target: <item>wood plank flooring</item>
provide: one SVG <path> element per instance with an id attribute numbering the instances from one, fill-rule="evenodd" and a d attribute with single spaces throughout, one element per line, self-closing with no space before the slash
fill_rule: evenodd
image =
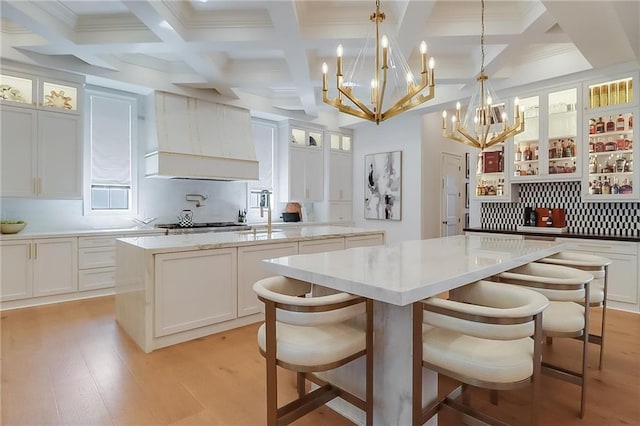
<path id="1" fill-rule="evenodd" d="M 258 353 L 256 342 L 257 324 L 144 354 L 115 323 L 113 296 L 93 299 L 1 312 L 1 421 L 4 426 L 23 425 L 263 425 L 265 417 L 264 359 Z M 579 387 L 543 376 L 540 425 L 640 425 L 640 315 L 610 310 L 608 316 L 605 364 L 601 372 L 596 367 L 597 349 L 591 344 L 586 417 L 582 421 L 578 417 Z M 528 391 L 501 392 L 498 407 L 488 404 L 488 393 L 475 391 L 472 398 L 475 405 L 515 425 L 528 425 Z M 577 366 L 580 348 L 576 340 L 556 339 L 545 355 L 568 367 Z M 327 408 L 323 407 L 297 421 L 297 425 L 352 425 L 349 421 Z M 294 375 L 282 370 L 279 379 L 281 403 L 295 396 Z M 440 425 L 458 425 L 460 421 L 451 414 L 442 413 L 439 420 Z M 443 378 L 440 382 L 441 392 L 446 392 L 456 384 Z"/>

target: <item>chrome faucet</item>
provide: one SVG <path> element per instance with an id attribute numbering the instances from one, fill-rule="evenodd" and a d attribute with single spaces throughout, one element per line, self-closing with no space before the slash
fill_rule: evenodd
<path id="1" fill-rule="evenodd" d="M 272 212 L 270 202 L 270 192 L 266 189 L 260 192 L 260 217 L 264 217 L 264 208 L 268 208 L 267 227 L 267 232 L 270 233 L 272 232 Z"/>
<path id="2" fill-rule="evenodd" d="M 205 205 L 204 201 L 208 198 L 208 196 L 204 194 L 187 194 L 186 197 L 186 201 L 192 202 L 196 202 L 196 207 L 200 207 Z"/>

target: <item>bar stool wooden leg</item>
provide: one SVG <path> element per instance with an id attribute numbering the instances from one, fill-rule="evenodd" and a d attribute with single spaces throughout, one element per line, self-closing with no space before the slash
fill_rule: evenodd
<path id="1" fill-rule="evenodd" d="M 413 304 L 412 320 L 413 318 L 412 333 L 412 420 L 413 426 L 418 426 L 422 425 L 422 364 L 423 358 L 422 333 L 423 309 L 420 301 Z"/>
<path id="2" fill-rule="evenodd" d="M 277 405 L 278 401 L 277 392 L 277 372 L 276 349 L 276 332 L 275 309 L 275 303 L 267 300 L 265 310 L 266 344 L 266 374 L 267 426 L 277 426 Z"/>
<path id="3" fill-rule="evenodd" d="M 373 383 L 374 379 L 373 375 L 374 365 L 373 353 L 374 347 L 374 339 L 373 324 L 374 320 L 373 315 L 373 299 L 367 299 L 366 304 L 366 315 L 367 319 L 366 332 L 366 351 L 367 349 L 366 360 L 366 426 L 373 426 L 373 410 L 374 402 Z"/>

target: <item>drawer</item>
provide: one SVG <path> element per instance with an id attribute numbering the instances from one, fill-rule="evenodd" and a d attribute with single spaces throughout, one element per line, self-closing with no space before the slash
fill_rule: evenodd
<path id="1" fill-rule="evenodd" d="M 109 267 L 105 268 L 98 268 L 83 270 L 79 270 L 78 281 L 78 286 L 80 291 L 107 288 L 115 286 L 115 267 Z"/>
<path id="2" fill-rule="evenodd" d="M 299 254 L 308 254 L 332 251 L 343 250 L 345 247 L 344 237 L 338 237 L 336 238 L 316 239 L 312 240 L 302 241 L 299 242 Z"/>
<path id="3" fill-rule="evenodd" d="M 585 239 L 562 238 L 558 238 L 557 241 L 561 241 L 568 244 L 568 250 L 587 251 L 604 256 L 608 253 L 612 253 L 637 255 L 639 243 L 619 241 L 609 241 Z"/>
<path id="4" fill-rule="evenodd" d="M 376 246 L 384 244 L 384 237 L 381 235 L 367 235 L 363 236 L 347 236 L 345 239 L 345 248 L 361 247 Z"/>
<path id="5" fill-rule="evenodd" d="M 100 247 L 80 248 L 78 254 L 78 265 L 79 269 L 84 269 L 106 267 L 115 266 L 115 259 L 116 255 L 114 246 L 109 247 Z"/>
<path id="6" fill-rule="evenodd" d="M 111 236 L 88 237 L 78 237 L 78 248 L 99 247 L 114 247 L 116 239 L 124 236 L 121 235 L 109 235 Z"/>

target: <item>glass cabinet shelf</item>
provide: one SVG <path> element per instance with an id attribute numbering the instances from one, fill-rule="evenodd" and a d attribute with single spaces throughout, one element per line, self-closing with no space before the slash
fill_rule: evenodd
<path id="1" fill-rule="evenodd" d="M 634 188 L 637 184 L 633 166 L 634 155 L 633 144 L 633 115 L 627 106 L 627 110 L 621 110 L 616 114 L 610 114 L 608 118 L 589 116 L 588 175 L 585 183 L 586 197 L 591 200 L 601 199 L 609 201 L 614 200 L 625 200 L 635 196 Z"/>

